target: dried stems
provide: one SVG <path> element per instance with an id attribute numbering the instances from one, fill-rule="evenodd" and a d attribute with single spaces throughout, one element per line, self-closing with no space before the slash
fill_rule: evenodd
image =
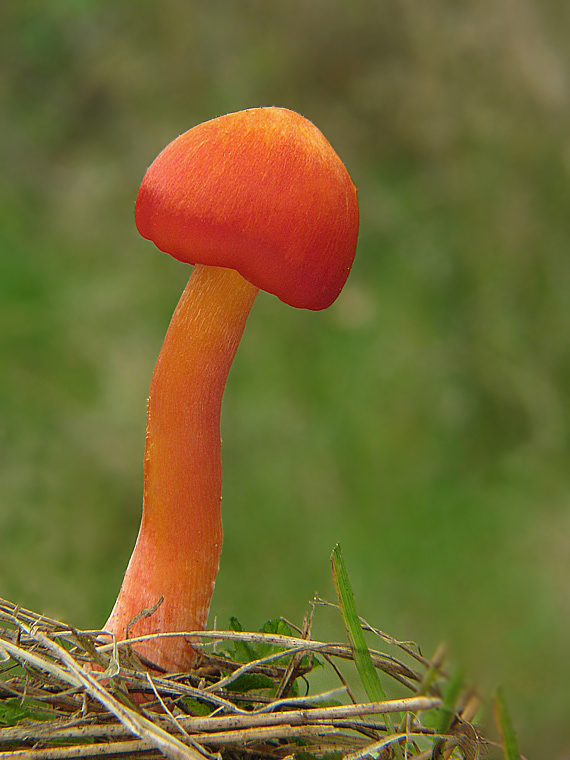
<path id="1" fill-rule="evenodd" d="M 464 746 L 475 747 L 481 742 L 476 731 L 460 733 L 456 727 L 464 723 L 456 711 L 448 734 L 436 734 L 434 718 L 442 706 L 442 687 L 445 683 L 440 662 L 429 663 L 410 644 L 400 644 L 363 623 L 364 630 L 372 630 L 382 641 L 389 640 L 412 664 L 385 652 L 370 650 L 373 666 L 391 679 L 400 693 L 405 689 L 410 696 L 373 702 L 338 704 L 338 697 L 347 698 L 346 679 L 341 675 L 342 688 L 312 696 L 298 696 L 296 683 L 307 677 L 316 664 L 332 663 L 332 671 L 340 674 L 342 662 L 354 658 L 350 645 L 319 642 L 311 638 L 312 612 L 320 600 L 314 599 L 311 614 L 298 638 L 284 621 L 277 621 L 273 631 L 254 633 L 232 630 L 187 633 L 202 640 L 200 666 L 190 673 L 171 675 L 152 673 L 141 666 L 130 647 L 136 640 L 108 643 L 98 631 L 79 631 L 0 599 L 0 727 L 0 760 L 40 760 L 102 756 L 155 757 L 195 760 L 228 757 L 288 758 L 301 751 L 317 756 L 336 751 L 348 760 L 359 760 L 367 756 L 387 758 L 397 742 L 408 758 L 430 757 L 433 746 L 440 746 L 446 757 L 469 757 Z M 388 715 L 395 732 L 386 728 Z M 249 661 L 243 662 L 244 650 L 249 653 Z"/>

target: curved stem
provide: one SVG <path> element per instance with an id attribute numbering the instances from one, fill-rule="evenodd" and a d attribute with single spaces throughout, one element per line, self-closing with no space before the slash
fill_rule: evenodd
<path id="1" fill-rule="evenodd" d="M 201 630 L 205 627 L 219 563 L 222 541 L 220 510 L 222 474 L 221 461 L 220 419 L 222 398 L 228 374 L 258 289 L 233 270 L 197 265 L 174 313 L 157 362 L 150 388 L 144 466 L 144 495 L 141 528 L 117 600 L 105 629 L 124 639 L 128 623 L 142 610 L 152 608 L 163 598 L 162 603 L 152 615 L 137 622 L 129 629 L 130 636 L 153 632 Z M 138 645 L 136 650 L 167 670 L 184 670 L 192 665 L 196 654 L 182 636 Z"/>

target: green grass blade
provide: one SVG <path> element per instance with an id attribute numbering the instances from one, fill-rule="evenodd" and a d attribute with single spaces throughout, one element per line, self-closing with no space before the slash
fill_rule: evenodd
<path id="1" fill-rule="evenodd" d="M 331 558 L 332 574 L 341 614 L 348 638 L 353 650 L 355 664 L 368 698 L 373 702 L 387 701 L 387 697 L 373 663 L 364 635 L 358 615 L 352 588 L 339 544 L 337 544 L 332 551 Z M 390 733 L 395 733 L 395 721 L 399 717 L 384 713 L 384 720 Z M 394 750 L 397 757 L 402 758 L 402 751 L 400 746 L 396 743 Z"/>
<path id="2" fill-rule="evenodd" d="M 449 729 L 452 723 L 463 684 L 463 671 L 460 669 L 456 669 L 449 680 L 443 696 L 443 704 L 441 708 L 437 728 L 438 733 L 445 734 Z"/>
<path id="3" fill-rule="evenodd" d="M 494 696 L 494 709 L 495 719 L 500 736 L 505 760 L 520 760 L 520 754 L 517 740 L 511 718 L 510 712 L 506 703 L 502 690 L 498 688 Z"/>
<path id="4" fill-rule="evenodd" d="M 355 663 L 364 688 L 370 701 L 376 702 L 385 701 L 387 697 L 372 661 L 368 647 L 366 643 L 357 611 L 353 593 L 349 578 L 341 552 L 340 545 L 337 544 L 333 550 L 331 560 L 333 578 L 342 617 L 350 643 L 353 649 Z"/>

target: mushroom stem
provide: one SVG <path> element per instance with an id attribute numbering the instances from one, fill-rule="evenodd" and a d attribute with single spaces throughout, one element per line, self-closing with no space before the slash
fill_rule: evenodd
<path id="1" fill-rule="evenodd" d="M 105 629 L 121 638 L 126 638 L 128 624 L 142 609 L 150 609 L 163 599 L 156 611 L 129 627 L 129 637 L 157 632 L 201 630 L 205 627 L 219 563 L 222 541 L 220 509 L 222 477 L 220 427 L 221 403 L 228 374 L 258 289 L 233 269 L 196 265 L 172 318 L 152 378 L 149 397 L 144 465 L 144 495 L 141 527 L 118 597 Z M 156 640 L 135 647 L 138 652 L 168 671 L 187 670 L 195 661 L 195 652 L 183 636 Z"/>

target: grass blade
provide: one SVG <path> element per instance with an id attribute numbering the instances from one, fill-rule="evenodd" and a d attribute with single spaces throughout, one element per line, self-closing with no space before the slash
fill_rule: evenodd
<path id="1" fill-rule="evenodd" d="M 366 693 L 371 702 L 379 702 L 386 701 L 387 697 L 382 685 L 378 674 L 373 664 L 369 649 L 366 642 L 357 610 L 351 584 L 341 551 L 340 545 L 338 543 L 334 548 L 331 555 L 331 564 L 334 584 L 338 599 L 341 614 L 348 638 L 353 649 L 355 664 Z M 395 733 L 395 724 L 391 715 L 385 714 L 384 719 L 391 734 Z M 400 745 L 396 744 L 394 748 L 397 756 L 402 757 Z"/>
<path id="2" fill-rule="evenodd" d="M 340 545 L 337 544 L 332 552 L 331 559 L 333 578 L 342 617 L 348 637 L 354 652 L 354 660 L 363 685 L 369 699 L 374 702 L 386 701 L 387 697 L 372 661 L 368 647 L 366 643 L 358 615 L 350 581 L 341 552 Z"/>
<path id="3" fill-rule="evenodd" d="M 449 729 L 452 723 L 454 715 L 456 714 L 456 709 L 463 683 L 463 673 L 461 669 L 457 669 L 452 675 L 448 683 L 444 693 L 443 704 L 439 712 L 439 719 L 437 727 L 438 733 L 445 734 Z"/>
<path id="4" fill-rule="evenodd" d="M 503 694 L 502 689 L 498 688 L 494 696 L 494 709 L 495 719 L 500 736 L 503 752 L 506 760 L 520 760 L 520 754 L 517 740 L 512 722 L 511 716 Z"/>

